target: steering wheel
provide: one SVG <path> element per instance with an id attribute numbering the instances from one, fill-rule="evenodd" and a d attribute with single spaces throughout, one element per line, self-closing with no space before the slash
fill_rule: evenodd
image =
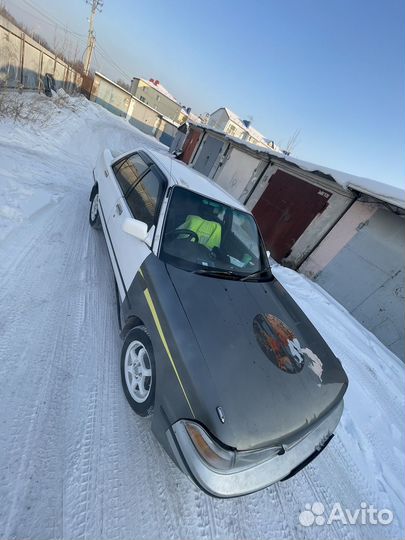
<path id="1" fill-rule="evenodd" d="M 193 231 L 189 229 L 175 229 L 166 233 L 166 237 L 168 238 L 172 237 L 176 238 L 180 235 L 186 235 L 185 241 L 186 240 L 187 240 L 191 242 L 199 242 L 199 238 L 197 234 Z"/>

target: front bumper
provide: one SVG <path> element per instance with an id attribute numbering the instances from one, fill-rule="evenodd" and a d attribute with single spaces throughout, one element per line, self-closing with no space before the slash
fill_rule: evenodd
<path id="1" fill-rule="evenodd" d="M 254 492 L 264 488 L 276 482 L 294 474 L 303 466 L 307 464 L 326 446 L 339 422 L 343 409 L 343 399 L 336 408 L 324 419 L 295 443 L 288 446 L 282 455 L 277 455 L 263 462 L 254 465 L 242 470 L 232 471 L 219 471 L 209 466 L 198 453 L 182 422 L 177 422 L 166 433 L 169 443 L 181 469 L 193 479 L 197 485 L 205 491 L 214 496 L 223 498 L 239 496 Z"/>

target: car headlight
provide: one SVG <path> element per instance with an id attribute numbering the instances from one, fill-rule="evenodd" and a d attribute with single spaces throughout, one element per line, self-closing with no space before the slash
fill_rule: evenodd
<path id="1" fill-rule="evenodd" d="M 205 429 L 200 425 L 194 422 L 184 420 L 182 422 L 195 448 L 202 459 L 210 466 L 215 469 L 225 471 L 236 471 L 246 469 L 273 458 L 284 453 L 283 446 L 277 446 L 254 450 L 244 451 L 239 451 L 226 448 L 213 439 Z"/>
<path id="2" fill-rule="evenodd" d="M 205 462 L 213 468 L 226 471 L 231 469 L 235 460 L 235 451 L 226 449 L 213 440 L 203 428 L 197 423 L 189 421 L 182 421 L 190 438 L 199 455 L 203 458 Z"/>

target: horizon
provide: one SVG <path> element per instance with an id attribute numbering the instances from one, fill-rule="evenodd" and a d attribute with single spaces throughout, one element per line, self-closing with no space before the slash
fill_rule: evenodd
<path id="1" fill-rule="evenodd" d="M 211 0 L 205 2 L 203 6 L 189 5 L 183 0 L 170 5 L 158 0 L 151 14 L 150 7 L 123 0 L 113 3 L 106 0 L 102 12 L 96 15 L 95 26 L 97 44 L 92 67 L 115 81 L 133 77 L 155 78 L 185 106 L 190 106 L 194 114 L 211 113 L 221 107 L 228 107 L 241 118 L 252 118 L 252 126 L 268 138 L 284 148 L 296 130 L 300 130 L 299 142 L 292 153 L 292 157 L 403 188 L 405 162 L 403 121 L 405 110 L 403 96 L 405 72 L 405 55 L 402 45 L 405 33 L 401 23 L 405 15 L 405 8 L 399 0 L 390 0 L 382 11 L 378 2 L 359 2 L 354 6 L 345 0 L 336 5 L 325 5 L 319 0 L 314 0 L 309 11 L 297 1 L 288 1 L 289 10 L 274 3 L 252 2 L 248 5 L 239 1 L 217 5 Z M 85 46 L 90 6 L 82 0 L 75 0 L 68 6 L 48 0 L 6 0 L 3 4 L 13 16 L 52 44 L 65 39 L 66 48 L 81 53 Z M 114 39 L 118 28 L 120 40 Z"/>

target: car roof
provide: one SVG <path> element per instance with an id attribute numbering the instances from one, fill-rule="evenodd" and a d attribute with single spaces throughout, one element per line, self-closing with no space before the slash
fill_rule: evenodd
<path id="1" fill-rule="evenodd" d="M 145 148 L 138 148 L 148 154 L 167 177 L 169 185 L 177 185 L 185 188 L 228 205 L 232 207 L 246 212 L 251 213 L 249 210 L 217 184 L 205 176 L 180 161 L 165 153 Z"/>

